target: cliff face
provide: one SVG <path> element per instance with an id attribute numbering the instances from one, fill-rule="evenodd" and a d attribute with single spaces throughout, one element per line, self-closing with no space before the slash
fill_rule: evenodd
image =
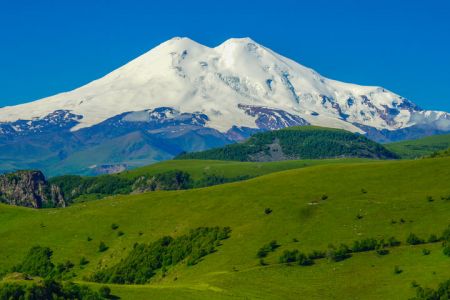
<path id="1" fill-rule="evenodd" d="M 2 175 L 0 175 L 0 202 L 12 205 L 36 208 L 59 207 L 65 207 L 65 200 L 58 186 L 50 185 L 45 178 L 44 174 L 39 171 L 18 171 L 13 173 Z"/>

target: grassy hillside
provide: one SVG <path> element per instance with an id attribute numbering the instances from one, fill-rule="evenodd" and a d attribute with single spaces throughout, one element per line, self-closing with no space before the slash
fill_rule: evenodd
<path id="1" fill-rule="evenodd" d="M 193 160 L 185 160 L 167 161 L 143 167 L 113 175 L 105 175 L 94 177 L 84 177 L 76 175 L 61 176 L 55 177 L 50 180 L 51 183 L 59 186 L 65 195 L 66 200 L 70 203 L 92 199 L 99 199 L 109 195 L 118 194 L 128 194 L 133 192 L 136 187 L 136 182 L 145 178 L 151 179 L 155 178 L 160 184 L 158 189 L 168 190 L 187 189 L 195 187 L 204 187 L 229 182 L 239 181 L 279 171 L 324 164 L 370 162 L 370 160 L 360 159 L 330 159 L 326 160 L 307 160 L 272 162 L 258 163 L 223 161 Z M 177 176 L 184 178 L 180 179 L 176 179 Z"/>
<path id="2" fill-rule="evenodd" d="M 210 159 L 244 161 L 276 161 L 296 159 L 317 159 L 341 157 L 358 157 L 363 158 L 386 159 L 396 158 L 396 155 L 383 147 L 383 146 L 372 141 L 363 136 L 351 133 L 343 130 L 311 126 L 302 126 L 300 127 L 292 127 L 280 130 L 260 133 L 254 135 L 244 142 L 225 146 L 220 148 L 212 149 L 200 152 L 188 153 L 179 155 L 177 159 Z"/>
<path id="3" fill-rule="evenodd" d="M 450 258 L 443 255 L 441 243 L 412 246 L 405 244 L 406 237 L 412 232 L 425 240 L 432 234 L 440 235 L 450 222 L 450 203 L 447 199 L 450 194 L 450 157 L 412 161 L 323 165 L 274 173 L 249 180 L 206 188 L 181 191 L 162 191 L 136 195 L 111 197 L 107 199 L 74 205 L 64 209 L 33 210 L 0 205 L 0 268 L 4 270 L 18 263 L 33 245 L 49 246 L 53 251 L 55 263 L 70 260 L 76 263 L 76 281 L 81 282 L 100 268 L 112 266 L 126 256 L 136 243 L 153 242 L 165 235 L 180 236 L 197 227 L 231 226 L 230 238 L 223 241 L 214 253 L 206 256 L 195 266 L 177 265 L 169 269 L 164 277 L 158 274 L 147 285 L 111 285 L 113 293 L 125 299 L 396 299 L 408 299 L 415 295 L 411 281 L 434 288 L 438 283 L 450 278 Z M 278 257 L 286 250 L 298 249 L 302 251 L 325 250 L 330 243 L 336 245 L 366 238 L 387 239 L 394 236 L 403 243 L 399 247 L 391 248 L 388 255 L 380 256 L 374 252 L 354 253 L 351 258 L 338 262 L 332 262 L 322 259 L 307 267 L 279 264 Z M 260 247 L 275 239 L 280 247 L 265 258 L 266 266 L 261 266 L 256 255 Z M 78 266 L 81 257 L 85 257 L 89 262 L 83 269 Z M 98 251 L 101 240 L 110 248 L 103 252 Z M 397 274 L 393 271 L 397 265 L 402 272 Z M 424 248 L 432 252 L 428 255 L 422 254 Z M 98 288 L 99 284 L 89 283 L 91 287 Z M 113 222 L 119 228 L 113 229 Z M 119 229 L 124 235 L 117 235 Z"/>
<path id="4" fill-rule="evenodd" d="M 430 155 L 435 152 L 449 148 L 450 148 L 450 133 L 445 135 L 436 135 L 420 139 L 399 142 L 387 144 L 383 145 L 391 151 L 396 153 L 403 158 L 416 158 L 424 156 Z"/>

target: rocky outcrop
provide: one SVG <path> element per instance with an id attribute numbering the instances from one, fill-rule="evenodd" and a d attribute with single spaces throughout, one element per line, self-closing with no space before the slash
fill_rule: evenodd
<path id="1" fill-rule="evenodd" d="M 0 176 L 0 202 L 12 205 L 34 208 L 65 207 L 65 201 L 62 193 L 59 187 L 48 183 L 43 173 L 39 171 L 17 171 L 17 172 L 1 175 Z"/>

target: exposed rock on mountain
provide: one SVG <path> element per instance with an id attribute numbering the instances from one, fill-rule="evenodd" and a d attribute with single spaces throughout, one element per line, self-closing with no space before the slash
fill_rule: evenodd
<path id="1" fill-rule="evenodd" d="M 36 208 L 59 207 L 64 207 L 65 203 L 64 198 L 58 186 L 49 184 L 46 180 L 42 172 L 38 171 L 17 171 L 17 172 L 1 175 L 0 176 L 0 202 L 12 205 Z"/>

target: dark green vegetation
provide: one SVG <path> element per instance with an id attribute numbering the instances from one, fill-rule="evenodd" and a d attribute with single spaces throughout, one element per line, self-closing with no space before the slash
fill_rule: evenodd
<path id="1" fill-rule="evenodd" d="M 450 249 L 448 241 L 450 230 L 441 231 L 450 224 L 450 157 L 407 161 L 351 162 L 345 160 L 314 166 L 304 167 L 304 163 L 290 161 L 285 163 L 298 163 L 298 168 L 269 174 L 248 180 L 199 189 L 164 191 L 132 195 L 120 195 L 97 201 L 78 203 L 66 208 L 39 210 L 0 205 L 0 269 L 4 274 L 21 263 L 28 250 L 36 244 L 53 249 L 52 261 L 55 266 L 73 266 L 62 278 L 86 285 L 96 292 L 104 284 L 109 286 L 113 294 L 125 299 L 400 299 L 415 298 L 416 288 L 410 284 L 414 281 L 425 289 L 439 290 L 438 284 L 450 279 Z M 86 281 L 99 272 L 113 270 L 127 260 L 136 247 L 148 248 L 164 236 L 178 237 L 189 236 L 192 229 L 201 227 L 230 227 L 234 230 L 216 251 L 205 256 L 195 264 L 188 265 L 188 256 L 180 263 L 158 268 L 144 285 L 118 285 L 107 283 L 96 284 Z M 193 179 L 201 178 L 205 171 L 233 177 L 244 169 L 250 174 L 266 171 L 274 165 L 254 163 L 220 163 L 223 168 L 206 161 L 191 161 L 202 166 L 197 168 L 183 161 L 172 161 L 172 169 L 188 172 Z M 412 232 L 422 243 L 411 245 L 406 242 Z M 268 250 L 262 265 L 257 253 L 261 248 Z M 98 251 L 101 241 L 109 248 L 103 252 Z M 280 257 L 285 253 L 284 261 L 295 261 L 288 263 L 280 263 Z M 130 172 L 118 176 L 141 176 Z M 277 248 L 272 251 L 271 241 L 276 241 Z M 120 229 L 126 234 L 118 237 Z"/>
<path id="2" fill-rule="evenodd" d="M 450 148 L 448 149 L 432 153 L 429 157 L 430 158 L 445 157 L 449 157 L 450 155 Z"/>
<path id="3" fill-rule="evenodd" d="M 424 288 L 419 285 L 415 286 L 416 290 L 417 290 L 416 295 L 417 296 L 411 299 L 414 300 L 438 300 L 442 299 L 442 300 L 450 298 L 450 280 L 447 280 L 447 281 L 440 283 L 438 287 L 436 289 L 428 288 Z"/>
<path id="4" fill-rule="evenodd" d="M 280 130 L 260 133 L 254 135 L 244 142 L 236 144 L 229 145 L 219 148 L 198 152 L 182 154 L 177 157 L 179 159 L 211 159 L 241 161 L 275 161 L 293 159 L 317 159 L 343 157 L 352 157 L 382 159 L 390 159 L 397 158 L 397 155 L 378 144 L 361 135 L 351 133 L 343 130 L 309 126 L 303 126 L 301 127 L 292 127 Z"/>
<path id="5" fill-rule="evenodd" d="M 67 280 L 73 277 L 68 274 L 75 266 L 72 262 L 68 261 L 54 265 L 52 261 L 53 251 L 47 247 L 33 246 L 26 254 L 22 262 L 11 269 L 13 276 L 8 277 L 4 282 L 0 282 L 0 299 L 10 300 L 31 300 L 86 299 L 93 300 L 111 298 L 109 287 L 102 287 L 98 293 L 85 285 L 81 285 L 75 284 Z"/>
<path id="6" fill-rule="evenodd" d="M 188 234 L 173 238 L 169 236 L 164 237 L 150 244 L 135 244 L 130 254 L 116 265 L 111 268 L 99 271 L 94 274 L 91 279 L 97 282 L 125 284 L 144 284 L 161 268 L 163 273 L 170 267 L 178 264 L 184 260 L 188 266 L 195 265 L 205 256 L 216 251 L 216 247 L 220 246 L 220 241 L 228 238 L 231 231 L 229 228 L 200 228 L 192 230 Z"/>
<path id="7" fill-rule="evenodd" d="M 110 299 L 110 294 L 106 295 L 103 290 L 99 292 L 93 290 L 85 285 L 80 285 L 69 282 L 70 283 L 62 283 L 52 280 L 46 280 L 41 282 L 29 284 L 27 283 L 19 283 L 15 282 L 11 283 L 5 283 L 0 286 L 0 299 L 5 300 L 48 300 L 71 299 L 86 299 L 93 300 Z"/>
<path id="8" fill-rule="evenodd" d="M 443 135 L 436 135 L 415 140 L 411 140 L 393 143 L 383 145 L 389 150 L 397 154 L 402 158 L 409 159 L 418 158 L 431 155 L 431 154 L 450 148 L 450 134 Z"/>

